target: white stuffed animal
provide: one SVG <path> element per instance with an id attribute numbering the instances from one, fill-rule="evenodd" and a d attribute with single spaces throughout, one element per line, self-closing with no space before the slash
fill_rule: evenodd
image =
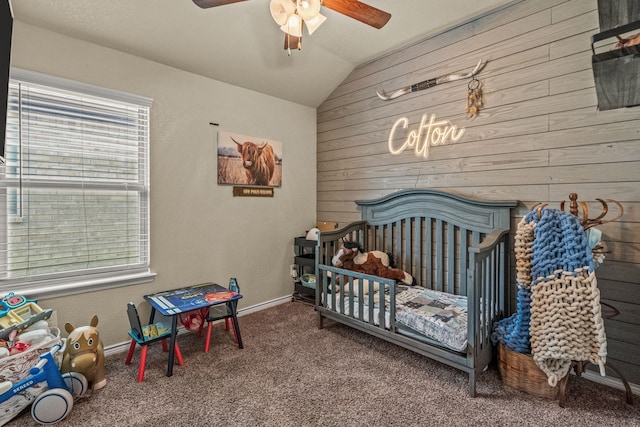
<path id="1" fill-rule="evenodd" d="M 18 335 L 17 339 L 22 342 L 28 344 L 33 347 L 38 345 L 52 338 L 51 337 L 47 329 L 36 329 L 32 330 L 26 331 Z"/>

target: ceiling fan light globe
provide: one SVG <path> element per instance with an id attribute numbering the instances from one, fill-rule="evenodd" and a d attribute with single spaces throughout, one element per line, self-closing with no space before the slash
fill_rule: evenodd
<path id="1" fill-rule="evenodd" d="M 294 14 L 289 17 L 289 18 L 285 24 L 280 27 L 281 30 L 286 33 L 296 37 L 302 37 L 302 19 L 298 15 Z"/>
<path id="2" fill-rule="evenodd" d="M 313 34 L 326 20 L 327 18 L 321 14 L 317 14 L 316 17 L 313 18 L 309 20 L 304 20 L 309 35 Z"/>
<path id="3" fill-rule="evenodd" d="M 285 25 L 290 17 L 295 11 L 295 3 L 290 0 L 271 0 L 270 5 L 270 12 L 272 17 L 277 24 L 281 26 Z"/>
<path id="4" fill-rule="evenodd" d="M 320 0 L 297 0 L 297 13 L 304 21 L 310 20 L 314 18 L 319 14 L 321 5 Z"/>

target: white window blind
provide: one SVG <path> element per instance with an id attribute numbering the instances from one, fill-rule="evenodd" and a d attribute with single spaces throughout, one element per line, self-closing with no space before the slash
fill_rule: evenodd
<path id="1" fill-rule="evenodd" d="M 1 188 L 4 205 L 0 249 L 0 291 L 38 290 L 40 294 L 55 290 L 92 287 L 96 284 L 149 273 L 149 99 L 26 72 L 18 73 L 13 72 L 9 87 L 4 171 Z"/>

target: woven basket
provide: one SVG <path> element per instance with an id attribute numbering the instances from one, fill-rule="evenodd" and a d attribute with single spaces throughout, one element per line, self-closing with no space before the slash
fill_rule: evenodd
<path id="1" fill-rule="evenodd" d="M 512 351 L 500 344 L 498 346 L 498 366 L 500 375 L 503 383 L 509 387 L 540 397 L 554 400 L 558 398 L 559 392 L 559 386 L 553 387 L 549 386 L 547 376 L 536 364 L 531 356 Z"/>

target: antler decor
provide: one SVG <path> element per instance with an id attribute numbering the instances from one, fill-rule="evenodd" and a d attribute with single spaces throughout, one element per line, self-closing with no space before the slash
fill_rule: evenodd
<path id="1" fill-rule="evenodd" d="M 482 59 L 480 58 L 475 68 L 471 71 L 467 73 L 454 73 L 430 79 L 402 88 L 390 93 L 388 93 L 381 89 L 377 90 L 377 96 L 383 100 L 391 100 L 406 94 L 422 90 L 444 83 L 468 78 L 476 75 L 486 64 L 482 65 Z"/>

